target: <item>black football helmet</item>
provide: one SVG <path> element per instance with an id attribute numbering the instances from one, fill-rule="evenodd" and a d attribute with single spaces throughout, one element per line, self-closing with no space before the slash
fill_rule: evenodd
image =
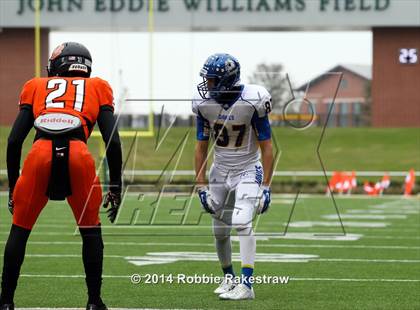
<path id="1" fill-rule="evenodd" d="M 90 77 L 91 72 L 92 68 L 92 58 L 90 53 L 88 49 L 83 45 L 79 43 L 73 42 L 66 42 L 56 47 L 52 53 L 51 57 L 50 57 L 47 69 L 48 75 L 50 77 L 56 76 L 69 77 Z"/>

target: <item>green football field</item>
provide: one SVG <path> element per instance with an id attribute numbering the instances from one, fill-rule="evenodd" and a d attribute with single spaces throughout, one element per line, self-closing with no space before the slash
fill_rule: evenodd
<path id="1" fill-rule="evenodd" d="M 327 128 L 320 149 L 320 154 L 323 160 L 326 170 L 359 171 L 407 171 L 412 168 L 420 171 L 420 139 L 419 128 Z M 159 134 L 156 127 L 155 137 L 139 137 L 128 159 L 127 169 L 152 170 L 159 170 L 168 165 L 169 170 L 173 169 L 177 161 L 177 170 L 193 170 L 193 157 L 195 142 L 195 127 L 174 127 L 167 131 L 164 127 Z M 318 171 L 322 170 L 316 150 L 322 133 L 322 128 L 312 127 L 302 131 L 284 127 L 273 127 L 273 137 L 274 149 L 278 154 L 280 160 L 276 170 L 281 171 Z M 102 142 L 101 138 L 93 137 L 89 141 L 89 148 L 98 163 L 103 152 L 100 146 Z M 0 158 L 6 158 L 6 152 L 7 138 L 11 129 L 4 127 L 0 127 Z M 133 141 L 133 137 L 125 137 L 121 129 L 124 159 L 128 155 Z M 33 130 L 27 138 L 23 148 L 23 155 L 27 154 L 33 141 Z M 6 169 L 6 161 L 0 161 L 0 169 Z"/>
<path id="2" fill-rule="evenodd" d="M 201 275 L 221 275 L 215 253 L 209 216 L 201 213 L 198 201 L 187 194 L 178 193 L 159 196 L 153 194 L 143 195 L 130 194 L 125 200 L 116 225 L 110 225 L 103 213 L 102 217 L 105 248 L 103 298 L 111 308 L 245 309 L 420 309 L 420 200 L 416 198 L 406 199 L 395 196 L 379 198 L 355 197 L 336 197 L 336 204 L 344 225 L 345 235 L 337 217 L 337 213 L 330 196 L 301 196 L 295 201 L 294 195 L 275 195 L 270 212 L 254 220 L 254 224 L 258 238 L 255 276 L 288 277 L 288 284 L 255 284 L 256 300 L 236 302 L 221 301 L 212 292 L 217 285 L 180 283 L 188 276 Z M 82 308 L 86 300 L 80 241 L 69 207 L 63 203 L 49 203 L 39 219 L 30 239 L 15 300 L 16 307 L 69 308 Z M 5 208 L 0 208 L 2 252 L 10 224 L 10 217 Z M 235 271 L 239 271 L 240 263 L 237 259 L 239 250 L 237 241 L 233 240 Z M 142 276 L 140 284 L 132 284 L 130 278 L 134 273 Z M 0 205 L 5 205 L 7 197 L 3 194 Z M 162 274 L 167 281 L 162 284 Z"/>

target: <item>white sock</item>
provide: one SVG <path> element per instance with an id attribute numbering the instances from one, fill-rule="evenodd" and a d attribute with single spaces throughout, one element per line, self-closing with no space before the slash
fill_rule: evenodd
<path id="1" fill-rule="evenodd" d="M 248 267 L 253 268 L 254 266 L 255 259 L 256 253 L 256 240 L 252 227 L 247 227 L 249 228 L 241 229 L 237 229 L 238 237 L 239 237 L 240 249 L 240 254 L 242 262 L 242 267 Z"/>

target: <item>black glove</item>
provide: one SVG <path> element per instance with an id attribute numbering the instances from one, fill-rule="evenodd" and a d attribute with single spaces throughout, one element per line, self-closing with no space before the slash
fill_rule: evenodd
<path id="1" fill-rule="evenodd" d="M 106 194 L 103 205 L 104 208 L 108 208 L 108 205 L 111 204 L 111 207 L 106 211 L 109 219 L 112 224 L 115 220 L 121 203 L 121 189 L 112 189 Z"/>
<path id="2" fill-rule="evenodd" d="M 9 212 L 13 215 L 14 206 L 13 195 L 13 189 L 9 189 L 9 193 L 8 206 Z"/>

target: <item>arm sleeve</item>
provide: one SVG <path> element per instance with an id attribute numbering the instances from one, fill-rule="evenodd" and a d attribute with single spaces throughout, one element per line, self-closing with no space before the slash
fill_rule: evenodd
<path id="1" fill-rule="evenodd" d="M 22 146 L 25 139 L 33 126 L 34 118 L 32 110 L 32 106 L 28 105 L 24 105 L 20 104 L 20 111 L 13 125 L 12 129 L 8 138 L 7 153 L 7 168 L 9 184 L 9 188 L 13 190 L 19 176 L 20 165 Z"/>
<path id="2" fill-rule="evenodd" d="M 121 144 L 119 135 L 116 123 L 112 109 L 110 106 L 102 106 L 97 121 L 101 134 L 106 145 L 106 155 L 109 169 L 110 181 L 110 186 L 117 186 L 121 189 L 122 183 L 122 157 Z"/>
<path id="3" fill-rule="evenodd" d="M 203 101 L 204 100 L 198 98 L 196 94 L 192 102 L 192 111 L 196 116 L 196 139 L 200 141 L 207 141 L 209 140 L 210 130 L 210 126 L 208 121 L 202 114 L 199 109 L 199 103 L 200 105 Z"/>
<path id="4" fill-rule="evenodd" d="M 256 111 L 255 111 L 251 121 L 253 129 L 255 130 L 257 137 L 258 141 L 262 141 L 266 140 L 271 139 L 271 128 L 267 113 L 265 116 L 261 117 L 258 116 L 258 112 Z"/>
<path id="5" fill-rule="evenodd" d="M 208 141 L 209 139 L 210 128 L 209 123 L 201 114 L 199 111 L 196 118 L 196 136 L 197 140 L 202 141 Z"/>

